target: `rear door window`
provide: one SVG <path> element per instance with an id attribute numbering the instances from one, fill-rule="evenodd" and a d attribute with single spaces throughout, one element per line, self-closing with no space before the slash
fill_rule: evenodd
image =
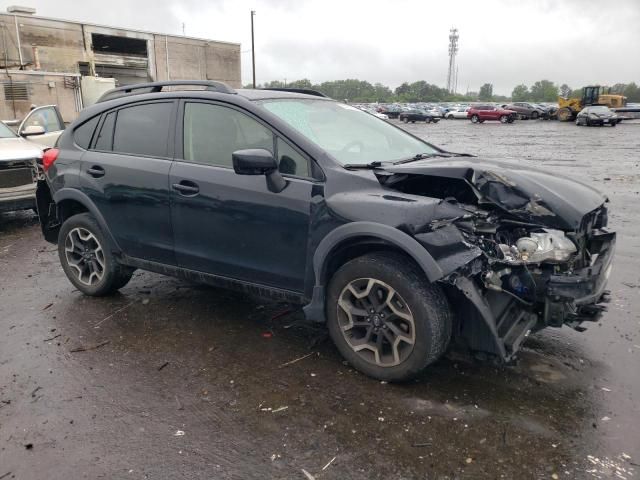
<path id="1" fill-rule="evenodd" d="M 137 105 L 120 109 L 117 113 L 113 137 L 113 151 L 118 153 L 156 157 L 167 157 L 169 133 L 173 109 L 173 102 L 163 102 Z"/>
<path id="2" fill-rule="evenodd" d="M 108 151 L 112 151 L 113 131 L 115 123 L 116 112 L 111 112 L 106 115 L 99 132 L 95 141 L 94 148 L 95 150 Z"/>

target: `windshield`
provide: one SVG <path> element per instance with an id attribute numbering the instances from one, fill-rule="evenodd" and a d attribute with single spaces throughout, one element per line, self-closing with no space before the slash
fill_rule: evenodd
<path id="1" fill-rule="evenodd" d="M 607 113 L 609 112 L 609 108 L 606 106 L 593 106 L 589 108 L 589 111 L 595 113 Z"/>
<path id="2" fill-rule="evenodd" d="M 326 151 L 343 165 L 363 165 L 375 162 L 390 162 L 406 159 L 421 154 L 429 154 L 439 152 L 434 147 L 413 137 L 388 123 L 348 105 L 331 101 L 304 99 L 270 99 L 258 102 L 263 108 L 276 115 L 311 141 Z"/>
<path id="3" fill-rule="evenodd" d="M 14 138 L 17 136 L 4 122 L 0 122 L 0 138 Z"/>

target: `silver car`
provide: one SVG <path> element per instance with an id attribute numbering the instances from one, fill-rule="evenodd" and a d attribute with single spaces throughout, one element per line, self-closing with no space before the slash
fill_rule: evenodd
<path id="1" fill-rule="evenodd" d="M 53 146 L 64 129 L 64 124 L 56 106 L 43 106 L 32 110 L 23 121 L 18 129 L 19 135 L 15 133 L 4 123 L 0 121 L 0 212 L 30 209 L 35 209 L 36 170 L 35 166 L 38 160 L 42 157 L 43 149 Z"/>

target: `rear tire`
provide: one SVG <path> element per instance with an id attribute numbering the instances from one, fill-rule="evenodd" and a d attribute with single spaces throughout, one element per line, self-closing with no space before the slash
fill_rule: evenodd
<path id="1" fill-rule="evenodd" d="M 406 117 L 405 116 L 402 120 L 405 124 L 409 123 L 409 119 Z"/>
<path id="2" fill-rule="evenodd" d="M 58 249 L 59 258 L 64 271 L 71 283 L 80 291 L 86 295 L 93 296 L 104 296 L 113 293 L 127 284 L 132 276 L 134 269 L 119 264 L 115 259 L 113 254 L 114 248 L 108 237 L 104 235 L 99 225 L 93 216 L 87 212 L 69 217 L 63 224 L 59 232 Z"/>
<path id="3" fill-rule="evenodd" d="M 617 122 L 616 121 L 612 121 L 610 124 L 611 127 L 615 127 L 617 124 Z"/>
<path id="4" fill-rule="evenodd" d="M 329 333 L 340 353 L 354 368 L 371 377 L 386 381 L 406 381 L 415 376 L 444 353 L 449 343 L 452 326 L 450 306 L 446 297 L 438 285 L 429 283 L 420 269 L 403 255 L 390 252 L 378 252 L 359 257 L 346 263 L 335 273 L 329 284 L 326 307 Z"/>

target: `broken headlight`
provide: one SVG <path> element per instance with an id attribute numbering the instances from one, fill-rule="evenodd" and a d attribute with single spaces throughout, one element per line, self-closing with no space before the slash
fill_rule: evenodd
<path id="1" fill-rule="evenodd" d="M 528 237 L 522 237 L 516 241 L 516 247 L 518 259 L 528 263 L 553 262 L 563 262 L 569 260 L 577 250 L 575 245 L 562 231 L 549 229 L 542 232 L 531 232 Z"/>

